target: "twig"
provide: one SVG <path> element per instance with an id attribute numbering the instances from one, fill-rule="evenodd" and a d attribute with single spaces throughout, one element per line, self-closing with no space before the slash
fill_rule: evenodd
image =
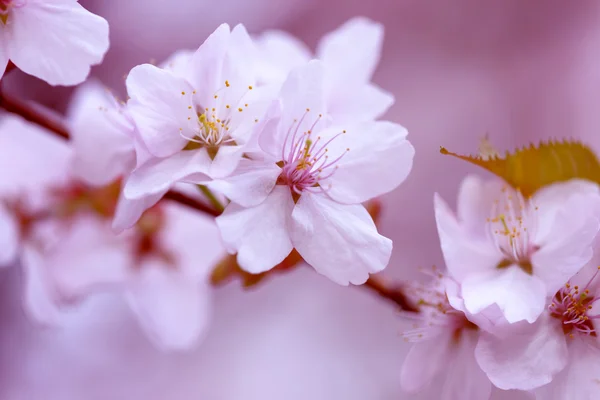
<path id="1" fill-rule="evenodd" d="M 180 192 L 174 191 L 170 191 L 165 194 L 164 198 L 174 201 L 187 206 L 194 209 L 216 217 L 216 216 L 220 216 L 221 212 L 205 204 L 201 201 L 194 198 L 188 196 Z"/>
<path id="2" fill-rule="evenodd" d="M 403 310 L 411 312 L 419 312 L 418 308 L 410 302 L 405 294 L 401 285 L 394 285 L 392 286 L 385 282 L 380 276 L 372 275 L 363 285 L 359 286 L 370 290 L 385 299 L 393 303 Z"/>

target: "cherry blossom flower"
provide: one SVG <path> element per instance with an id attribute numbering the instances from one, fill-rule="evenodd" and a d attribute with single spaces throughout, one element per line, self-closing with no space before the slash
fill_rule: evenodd
<path id="1" fill-rule="evenodd" d="M 592 243 L 599 230 L 600 200 L 599 191 L 596 184 L 575 180 L 544 187 L 531 198 L 525 198 L 517 191 L 497 181 L 485 182 L 475 176 L 464 179 L 459 195 L 457 216 L 453 213 L 439 195 L 435 195 L 435 212 L 442 250 L 450 275 L 461 284 L 461 293 L 466 309 L 472 314 L 478 314 L 490 306 L 497 305 L 508 322 L 513 323 L 524 320 L 532 323 L 543 313 L 547 298 L 551 296 L 586 264 L 593 257 Z"/>
<path id="2" fill-rule="evenodd" d="M 3 76 L 9 60 L 26 73 L 37 77 L 53 85 L 77 85 L 87 78 L 91 66 L 101 63 L 109 45 L 108 23 L 102 18 L 87 11 L 75 0 L 0 0 L 0 77 Z"/>
<path id="3" fill-rule="evenodd" d="M 407 131 L 399 125 L 389 122 L 365 122 L 338 128 L 329 123 L 324 104 L 324 75 L 321 61 L 312 61 L 290 74 L 280 93 L 281 113 L 267 122 L 259 137 L 259 142 L 264 152 L 263 160 L 243 160 L 235 174 L 228 179 L 214 181 L 208 185 L 232 200 L 222 215 L 216 219 L 228 251 L 238 253 L 238 263 L 249 272 L 256 273 L 268 270 L 280 262 L 295 248 L 305 260 L 319 272 L 340 284 L 361 284 L 368 278 L 368 274 L 380 271 L 387 265 L 392 248 L 392 241 L 380 235 L 367 211 L 360 203 L 393 190 L 405 179 L 411 169 L 414 149 L 406 139 Z"/>
<path id="4" fill-rule="evenodd" d="M 384 30 L 384 26 L 361 16 L 351 19 L 334 31 L 327 34 L 321 39 L 314 58 L 323 61 L 325 72 L 325 93 L 328 112 L 338 123 L 349 123 L 373 120 L 381 116 L 394 102 L 393 96 L 370 82 L 380 58 Z M 260 54 L 260 81 L 266 84 L 282 84 L 291 70 L 304 64 L 313 58 L 308 48 L 296 38 L 283 31 L 268 31 L 255 38 Z"/>
<path id="5" fill-rule="evenodd" d="M 406 319 L 414 322 L 413 329 L 403 334 L 405 340 L 413 344 L 403 364 L 401 374 L 401 383 L 403 390 L 413 393 L 422 390 L 436 378 L 445 375 L 439 399 L 448 400 L 485 400 L 490 397 L 492 385 L 475 360 L 474 352 L 479 336 L 479 328 L 468 320 L 464 313 L 453 308 L 448 301 L 445 290 L 445 285 L 454 283 L 434 271 L 434 280 L 428 284 L 412 283 L 406 286 L 406 293 L 418 307 L 419 313 L 405 312 L 401 315 Z"/>
<path id="6" fill-rule="evenodd" d="M 165 70 L 148 64 L 135 67 L 130 73 L 126 82 L 129 95 L 128 107 L 142 140 L 152 157 L 133 171 L 127 180 L 123 193 L 127 199 L 137 199 L 151 195 L 160 197 L 176 182 L 202 183 L 212 178 L 226 177 L 234 171 L 243 155 L 245 145 L 250 139 L 267 106 L 273 99 L 271 95 L 264 98 L 265 90 L 255 88 L 254 60 L 256 56 L 251 40 L 242 24 L 237 26 L 230 32 L 228 24 L 222 24 L 185 63 L 186 53 L 179 57 L 176 68 L 171 68 L 168 62 Z"/>
<path id="7" fill-rule="evenodd" d="M 501 389 L 510 389 L 533 390 L 539 400 L 561 400 L 574 399 L 591 400 L 597 398 L 600 373 L 600 345 L 597 334 L 600 311 L 598 307 L 600 296 L 599 268 L 595 268 L 590 277 L 590 268 L 586 268 L 560 289 L 553 298 L 545 313 L 532 325 L 519 324 L 510 334 L 502 335 L 482 334 L 476 349 L 476 357 L 480 365 L 494 384 Z M 581 282 L 579 286 L 572 282 Z"/>

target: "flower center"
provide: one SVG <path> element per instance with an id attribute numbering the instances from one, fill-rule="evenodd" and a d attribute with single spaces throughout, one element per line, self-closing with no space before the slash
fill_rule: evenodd
<path id="1" fill-rule="evenodd" d="M 235 141 L 230 135 L 238 118 L 236 114 L 242 113 L 249 105 L 243 102 L 245 95 L 254 88 L 249 86 L 245 93 L 238 99 L 234 102 L 227 101 L 232 98 L 232 86 L 226 79 L 225 86 L 218 90 L 213 96 L 210 104 L 198 104 L 195 99 L 196 92 L 195 90 L 191 93 L 181 92 L 182 96 L 188 95 L 192 96 L 192 105 L 187 107 L 191 114 L 187 117 L 193 136 L 186 136 L 180 127 L 180 135 L 190 142 L 184 149 L 189 150 L 205 147 L 209 149 L 209 154 L 214 158 L 219 146 L 226 145 L 235 145 Z"/>
<path id="2" fill-rule="evenodd" d="M 26 4 L 26 0 L 0 0 L 0 22 L 1 22 L 5 25 L 6 25 L 8 20 L 10 8 L 18 8 L 23 6 Z"/>
<path id="3" fill-rule="evenodd" d="M 559 290 L 549 308 L 551 316 L 562 321 L 563 332 L 571 338 L 575 338 L 575 333 L 596 337 L 597 331 L 592 320 L 600 319 L 600 314 L 592 314 L 593 305 L 600 299 L 599 293 L 592 294 L 589 288 L 600 272 L 600 266 L 598 269 L 583 289 L 578 286 L 573 286 L 569 283 Z"/>
<path id="4" fill-rule="evenodd" d="M 539 248 L 532 243 L 532 239 L 536 228 L 536 213 L 538 208 L 529 201 L 524 199 L 520 191 L 513 191 L 506 187 L 502 187 L 503 198 L 495 201 L 493 206 L 492 217 L 487 219 L 488 228 L 490 233 L 497 248 L 505 258 L 498 264 L 498 268 L 505 268 L 513 265 L 517 265 L 524 271 L 529 274 L 533 272 L 530 260 L 531 255 Z"/>
<path id="5" fill-rule="evenodd" d="M 305 113 L 300 120 L 295 120 L 287 133 L 282 149 L 281 160 L 278 164 L 282 169 L 281 173 L 278 179 L 278 184 L 289 186 L 295 196 L 296 201 L 303 191 L 328 191 L 320 184 L 324 180 L 331 177 L 339 167 L 338 161 L 351 149 L 347 148 L 339 154 L 330 158 L 328 146 L 338 137 L 346 133 L 345 129 L 328 139 L 314 135 L 314 131 L 322 117 L 321 113 L 307 131 L 301 131 L 300 127 L 311 110 L 307 108 Z"/>

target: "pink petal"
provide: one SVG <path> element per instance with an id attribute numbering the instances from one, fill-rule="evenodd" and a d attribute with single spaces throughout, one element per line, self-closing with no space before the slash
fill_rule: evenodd
<path id="1" fill-rule="evenodd" d="M 230 28 L 228 24 L 224 23 L 219 26 L 204 42 L 196 51 L 191 58 L 189 68 L 190 75 L 186 79 L 191 83 L 193 87 L 199 89 L 196 95 L 199 104 L 207 104 L 212 101 L 213 97 L 217 89 L 224 85 L 224 81 L 230 77 L 222 77 L 223 62 L 227 51 L 230 38 Z"/>
<path id="2" fill-rule="evenodd" d="M 263 33 L 254 39 L 260 55 L 260 62 L 258 70 L 260 83 L 283 83 L 291 70 L 308 62 L 312 57 L 311 52 L 305 44 L 292 35 L 284 31 L 272 30 Z"/>
<path id="3" fill-rule="evenodd" d="M 328 102 L 329 112 L 333 117 L 336 124 L 349 124 L 358 122 L 371 121 L 378 119 L 391 107 L 394 102 L 394 96 L 371 83 L 358 86 L 342 87 L 336 87 L 331 89 L 332 94 L 329 95 L 330 98 Z"/>
<path id="4" fill-rule="evenodd" d="M 179 151 L 189 142 L 181 136 L 191 137 L 195 135 L 191 127 L 198 121 L 194 110 L 187 107 L 193 107 L 192 101 L 193 89 L 188 82 L 170 72 L 148 64 L 143 64 L 132 69 L 126 80 L 127 90 L 130 97 L 127 106 L 136 124 L 141 138 L 148 149 L 154 155 L 160 157 L 166 157 Z"/>
<path id="5" fill-rule="evenodd" d="M 560 323 L 547 317 L 542 317 L 534 325 L 520 326 L 524 329 L 516 330 L 509 335 L 501 337 L 483 332 L 477 345 L 475 352 L 476 359 L 494 385 L 501 389 L 506 390 L 512 389 L 529 390 L 542 386 L 552 381 L 553 377 L 565 367 L 568 355 L 566 340 Z"/>
<path id="6" fill-rule="evenodd" d="M 451 352 L 450 345 L 451 338 L 449 334 L 445 336 L 439 335 L 432 340 L 416 343 L 411 347 L 403 363 L 400 376 L 400 384 L 403 390 L 410 393 L 414 393 L 423 389 L 451 362 L 450 357 Z"/>
<path id="7" fill-rule="evenodd" d="M 215 179 L 227 177 L 233 173 L 242 158 L 244 147 L 242 146 L 220 146 L 215 157 L 211 162 L 207 174 L 208 176 Z"/>
<path id="8" fill-rule="evenodd" d="M 285 140 L 288 134 L 292 135 L 296 131 L 300 134 L 309 130 L 315 132 L 325 127 L 326 122 L 325 103 L 323 83 L 324 75 L 323 65 L 318 60 L 314 60 L 293 70 L 289 75 L 281 90 L 280 97 L 282 114 L 278 125 L 274 124 L 275 120 L 269 123 L 262 132 L 259 141 L 263 150 L 281 160 L 283 147 L 285 142 L 288 152 L 292 145 L 291 137 Z"/>
<path id="9" fill-rule="evenodd" d="M 224 179 L 211 181 L 206 185 L 211 189 L 221 193 L 231 200 L 244 207 L 250 207 L 255 206 L 263 202 L 272 191 L 276 183 L 277 177 L 281 174 L 281 169 L 276 164 L 272 163 L 243 159 L 234 173 L 230 176 Z"/>
<path id="10" fill-rule="evenodd" d="M 341 159 L 332 167 L 337 168 L 331 177 L 320 183 L 323 187 L 327 188 L 327 194 L 336 201 L 347 204 L 357 204 L 387 193 L 399 186 L 406 178 L 411 170 L 414 154 L 414 147 L 406 140 L 407 130 L 401 126 L 390 122 L 368 122 L 348 127 L 345 133 L 334 139 L 327 148 L 331 161 L 342 154 Z M 331 129 L 321 133 L 323 138 L 332 136 Z M 342 131 L 335 129 L 335 134 Z"/>
<path id="11" fill-rule="evenodd" d="M 459 191 L 457 203 L 457 217 L 464 229 L 471 234 L 484 237 L 489 229 L 486 222 L 492 215 L 493 207 L 494 202 L 502 199 L 507 196 L 502 192 L 503 188 L 510 191 L 505 183 L 498 179 L 483 179 L 476 175 L 469 175 L 463 179 Z"/>
<path id="12" fill-rule="evenodd" d="M 167 70 L 171 72 L 177 76 L 184 78 L 189 77 L 191 73 L 191 60 L 195 51 L 183 49 L 185 50 L 177 50 L 163 62 L 158 67 Z"/>
<path id="13" fill-rule="evenodd" d="M 547 290 L 547 295 L 552 296 L 573 276 L 585 265 L 590 261 L 593 255 L 593 244 L 600 228 L 600 197 L 597 193 L 589 194 L 576 193 L 563 200 L 561 207 L 554 214 L 554 221 L 551 227 L 552 234 L 548 236 L 544 243 L 538 243 L 541 249 L 534 253 L 531 260 L 534 268 L 534 274 L 545 283 Z M 539 219 L 550 218 L 545 215 L 539 205 Z"/>
<path id="14" fill-rule="evenodd" d="M 94 81 L 89 81 L 77 89 L 71 102 L 68 115 L 72 145 L 74 149 L 73 166 L 72 170 L 76 177 L 92 185 L 100 186 L 109 184 L 119 177 L 128 174 L 135 165 L 136 159 L 133 138 L 133 132 L 135 128 L 132 122 L 122 111 L 112 94 L 108 93 L 106 88 Z"/>
<path id="15" fill-rule="evenodd" d="M 43 256 L 37 249 L 30 245 L 25 245 L 22 252 L 21 263 L 23 269 L 24 279 L 24 308 L 28 315 L 34 320 L 45 325 L 52 325 L 56 324 L 60 321 L 62 314 L 59 305 L 60 299 L 50 275 Z"/>
<path id="16" fill-rule="evenodd" d="M 456 219 L 453 213 L 443 199 L 436 193 L 434 196 L 434 202 L 435 214 L 440 242 L 446 266 L 453 278 L 460 282 L 472 274 L 476 274 L 496 267 L 503 257 L 489 241 L 483 236 L 474 236 L 465 231 Z"/>
<path id="17" fill-rule="evenodd" d="M 440 400 L 489 400 L 492 389 L 492 384 L 480 367 L 477 362 L 474 354 L 478 336 L 478 332 L 462 331 L 460 340 L 455 346 L 453 354 L 453 360 L 442 365 L 446 370 L 446 376 L 442 387 Z"/>
<path id="18" fill-rule="evenodd" d="M 166 158 L 156 158 L 137 168 L 132 172 L 125 183 L 123 191 L 125 197 L 129 199 L 138 199 L 160 193 L 164 193 L 177 182 L 186 180 L 196 176 L 203 180 L 209 179 L 205 176 L 209 171 L 212 161 L 204 148 L 197 150 L 192 150 L 182 151 Z"/>
<path id="19" fill-rule="evenodd" d="M 384 30 L 383 25 L 362 17 L 357 17 L 348 21 L 334 31 L 324 36 L 319 44 L 317 51 L 317 58 L 322 60 L 330 73 L 327 79 L 333 79 L 337 82 L 346 84 L 351 83 L 365 83 L 369 81 L 380 59 Z"/>
<path id="20" fill-rule="evenodd" d="M 7 42 L 7 50 L 11 60 L 23 71 L 46 81 L 52 85 L 74 85 L 83 82 L 89 74 L 90 66 L 100 64 L 109 45 L 107 21 L 83 8 L 80 4 L 74 1 L 62 1 L 28 0 L 24 7 L 16 7 L 11 10 L 11 22 L 6 28 L 9 38 Z"/>
<path id="21" fill-rule="evenodd" d="M 219 85 L 223 85 L 225 80 L 229 80 L 231 92 L 236 93 L 234 97 L 236 100 L 248 92 L 248 87 L 256 85 L 256 71 L 258 54 L 257 50 L 244 25 L 238 24 L 232 30 L 230 36 L 226 54 L 223 63 L 222 81 Z"/>
<path id="22" fill-rule="evenodd" d="M 112 224 L 112 228 L 115 233 L 119 233 L 133 226 L 139 219 L 143 213 L 145 211 L 154 205 L 163 197 L 167 190 L 163 190 L 153 194 L 147 195 L 134 199 L 129 199 L 124 196 L 123 192 L 120 194 Z"/>
<path id="23" fill-rule="evenodd" d="M 95 290 L 122 284 L 128 279 L 132 263 L 129 246 L 125 237 L 115 236 L 107 223 L 103 220 L 91 216 L 78 218 L 72 222 L 67 231 L 62 233 L 60 241 L 53 249 L 49 250 L 45 256 L 47 264 L 46 269 L 62 295 L 75 298 L 86 295 Z"/>
<path id="24" fill-rule="evenodd" d="M 127 296 L 128 302 L 138 317 L 140 323 L 154 343 L 165 350 L 181 350 L 188 349 L 195 345 L 207 328 L 210 312 L 209 286 L 190 279 L 186 275 L 159 263 L 155 262 L 142 265 L 137 277 L 130 287 Z"/>
<path id="25" fill-rule="evenodd" d="M 237 259 L 240 266 L 248 272 L 257 273 L 267 271 L 284 260 L 293 248 L 288 232 L 288 221 L 294 205 L 289 189 L 283 186 L 276 186 L 268 197 L 260 205 L 249 208 L 244 208 L 234 203 L 229 204 L 222 215 L 216 218 L 216 222 L 224 242 L 229 251 L 238 253 Z"/>
<path id="26" fill-rule="evenodd" d="M 391 240 L 379 234 L 375 225 L 370 215 L 362 205 L 345 205 L 337 203 L 323 195 L 304 192 L 294 208 L 290 227 L 292 242 L 305 261 L 314 267 L 316 271 L 337 283 L 343 285 L 364 283 L 368 278 L 370 273 L 375 273 L 382 270 L 387 266 L 392 250 L 392 244 Z"/>
<path id="27" fill-rule="evenodd" d="M 600 350 L 597 344 L 590 340 L 578 338 L 569 343 L 569 359 L 568 364 L 562 372 L 553 378 L 552 382 L 534 391 L 537 400 L 570 400 L 574 399 L 589 400 L 597 400 L 600 387 Z"/>
<path id="28" fill-rule="evenodd" d="M 5 36 L 6 38 L 6 29 L 3 24 L 0 27 L 0 80 L 4 74 L 9 61 L 9 56 Z"/>
<path id="29" fill-rule="evenodd" d="M 17 256 L 20 244 L 19 231 L 19 227 L 15 218 L 1 203 L 0 205 L 0 268 L 10 265 L 14 261 Z"/>
<path id="30" fill-rule="evenodd" d="M 536 277 L 526 273 L 516 266 L 510 266 L 505 268 L 489 270 L 478 274 L 471 274 L 462 281 L 462 293 L 466 309 L 472 314 L 476 314 L 496 303 L 502 311 L 507 321 L 513 323 L 524 320 L 533 324 L 545 309 L 546 290 L 543 282 Z"/>

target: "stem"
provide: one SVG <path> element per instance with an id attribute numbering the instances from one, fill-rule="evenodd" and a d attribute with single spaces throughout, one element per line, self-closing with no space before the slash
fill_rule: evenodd
<path id="1" fill-rule="evenodd" d="M 212 205 L 219 213 L 219 214 L 223 212 L 224 208 L 222 204 L 210 190 L 209 188 L 204 185 L 197 185 L 200 190 L 207 198 Z"/>
<path id="2" fill-rule="evenodd" d="M 220 215 L 221 211 L 216 210 L 213 208 L 208 206 L 202 202 L 198 200 L 176 191 L 171 190 L 165 194 L 164 199 L 168 199 L 179 203 L 194 209 L 210 215 L 215 217 Z"/>

